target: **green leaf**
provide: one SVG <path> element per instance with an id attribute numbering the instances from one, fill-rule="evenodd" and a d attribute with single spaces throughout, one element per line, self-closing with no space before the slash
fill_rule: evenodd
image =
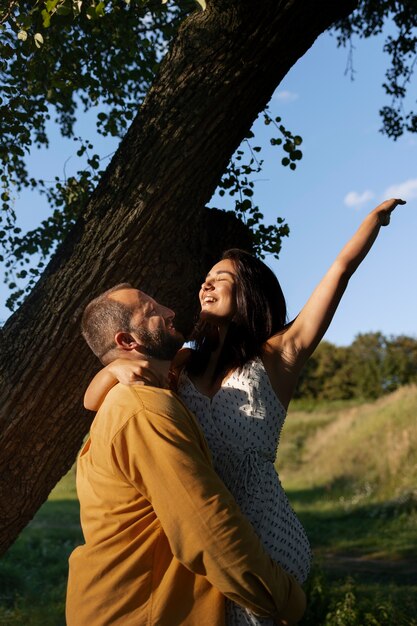
<path id="1" fill-rule="evenodd" d="M 12 46 L 8 44 L 4 44 L 2 47 L 1 54 L 3 58 L 11 58 L 15 53 L 15 51 L 13 47 Z M 2 99 L 0 97 L 0 104 L 2 103 Z"/>
<path id="2" fill-rule="evenodd" d="M 95 12 L 97 17 L 101 17 L 105 15 L 105 2 L 101 1 L 102 2 L 99 2 L 95 8 Z"/>
<path id="3" fill-rule="evenodd" d="M 71 14 L 71 9 L 70 7 L 63 4 L 61 4 L 61 5 L 57 7 L 56 12 L 59 15 L 66 16 L 70 14 Z"/>
<path id="4" fill-rule="evenodd" d="M 51 13 L 56 7 L 59 1 L 60 0 L 47 0 L 45 4 L 46 8 L 47 11 Z"/>
<path id="5" fill-rule="evenodd" d="M 20 15 L 17 20 L 18 24 L 23 28 L 25 29 L 29 28 L 32 24 L 32 17 L 29 13 L 28 15 Z"/>
<path id="6" fill-rule="evenodd" d="M 87 19 L 95 19 L 96 15 L 95 8 L 94 6 L 90 6 L 87 10 L 86 13 Z"/>
<path id="7" fill-rule="evenodd" d="M 248 199 L 246 199 L 239 203 L 239 206 L 240 210 L 245 211 L 249 210 L 251 208 L 252 204 L 252 202 Z"/>
<path id="8" fill-rule="evenodd" d="M 201 6 L 202 10 L 205 10 L 206 8 L 206 4 L 205 0 L 196 0 L 197 3 Z"/>
<path id="9" fill-rule="evenodd" d="M 76 17 L 80 15 L 82 7 L 82 0 L 72 0 L 72 7 L 74 16 Z"/>
<path id="10" fill-rule="evenodd" d="M 48 11 L 44 9 L 41 13 L 43 20 L 43 26 L 44 28 L 48 28 L 50 25 L 51 20 L 51 16 L 49 12 Z"/>
<path id="11" fill-rule="evenodd" d="M 36 48 L 40 48 L 44 41 L 43 37 L 41 33 L 35 33 L 34 37 L 35 45 L 38 47 Z"/>

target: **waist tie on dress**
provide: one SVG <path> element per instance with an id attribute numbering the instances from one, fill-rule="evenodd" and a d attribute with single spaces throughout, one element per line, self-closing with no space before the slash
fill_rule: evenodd
<path id="1" fill-rule="evenodd" d="M 261 469 L 264 463 L 269 462 L 274 463 L 274 457 L 266 452 L 251 448 L 239 451 L 239 456 L 240 458 L 236 466 L 236 481 L 243 485 L 245 492 L 249 495 L 255 498 L 260 499 L 259 493 L 262 482 L 263 476 Z M 250 484 L 250 479 L 252 475 L 256 480 L 252 481 L 256 488 L 251 489 Z"/>

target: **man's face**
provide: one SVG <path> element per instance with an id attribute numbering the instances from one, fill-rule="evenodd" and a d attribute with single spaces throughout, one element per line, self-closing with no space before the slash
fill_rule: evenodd
<path id="1" fill-rule="evenodd" d="M 173 321 L 175 314 L 172 310 L 158 303 L 148 295 L 136 289 L 122 289 L 110 294 L 109 298 L 116 300 L 126 305 L 133 310 L 130 334 L 143 347 L 143 351 L 146 355 L 163 360 L 171 360 L 183 343 L 184 337 L 175 329 Z"/>

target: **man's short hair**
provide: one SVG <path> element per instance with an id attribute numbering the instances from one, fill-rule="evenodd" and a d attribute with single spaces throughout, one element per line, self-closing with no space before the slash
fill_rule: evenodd
<path id="1" fill-rule="evenodd" d="M 134 309 L 124 304 L 109 297 L 110 293 L 125 289 L 135 289 L 130 283 L 122 283 L 115 286 L 101 294 L 89 303 L 84 311 L 81 324 L 82 334 L 87 343 L 95 355 L 105 364 L 109 363 L 112 359 L 112 351 L 117 347 L 114 338 L 117 332 L 129 332 L 131 329 L 131 321 Z"/>

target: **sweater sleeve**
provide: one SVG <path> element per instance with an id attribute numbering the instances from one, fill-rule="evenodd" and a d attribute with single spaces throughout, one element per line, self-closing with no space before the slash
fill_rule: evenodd
<path id="1" fill-rule="evenodd" d="M 297 582 L 269 557 L 248 519 L 243 515 L 234 499 L 214 470 L 202 432 L 194 417 L 173 393 L 149 388 L 145 391 L 126 387 L 129 392 L 140 398 L 141 409 L 134 413 L 117 434 L 112 443 L 113 464 L 151 503 L 167 537 L 173 554 L 185 566 L 196 574 L 206 576 L 210 583 L 228 598 L 261 616 L 268 616 L 294 623 L 300 619 L 305 609 L 305 595 Z"/>

